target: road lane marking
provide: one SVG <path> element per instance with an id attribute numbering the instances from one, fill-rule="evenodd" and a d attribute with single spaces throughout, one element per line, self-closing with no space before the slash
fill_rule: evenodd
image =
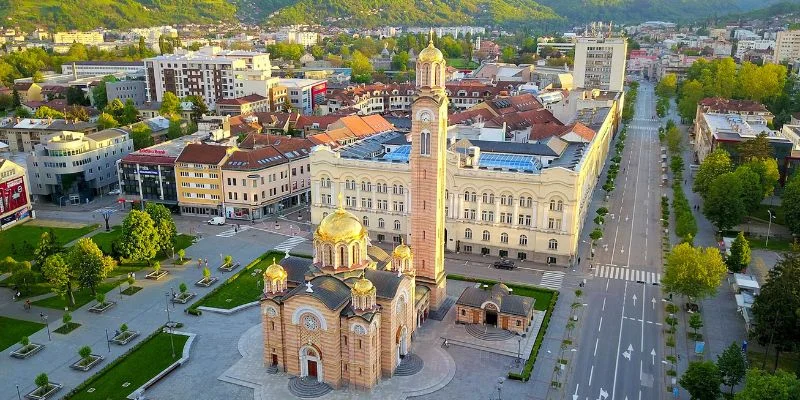
<path id="1" fill-rule="evenodd" d="M 623 326 L 625 311 L 625 307 L 627 299 L 627 288 L 628 284 L 626 280 L 624 288 L 622 310 L 619 328 L 618 343 L 618 347 L 616 352 L 617 356 L 615 360 L 614 377 L 613 379 L 612 394 L 611 396 L 612 400 L 615 398 L 615 391 L 617 379 L 619 362 L 620 358 L 621 341 L 623 330 L 622 331 Z"/>
<path id="2" fill-rule="evenodd" d="M 603 299 L 602 310 L 603 311 L 605 310 L 606 300 L 605 296 Z"/>
<path id="3" fill-rule="evenodd" d="M 593 376 L 593 370 L 594 366 L 592 365 L 590 370 L 590 374 L 589 378 L 588 385 L 591 386 L 591 384 Z"/>
<path id="4" fill-rule="evenodd" d="M 596 354 L 599 342 L 599 338 L 600 337 L 596 338 L 596 341 L 594 349 L 593 356 L 596 356 Z M 590 381 L 590 386 L 591 384 L 591 379 Z"/>
<path id="5" fill-rule="evenodd" d="M 647 297 L 645 297 L 646 286 L 642 284 L 642 314 L 641 335 L 640 348 L 640 352 L 644 352 L 644 327 L 645 305 L 646 301 L 643 300 Z"/>
<path id="6" fill-rule="evenodd" d="M 598 332 L 600 332 L 602 325 L 603 318 L 601 315 L 598 328 Z"/>

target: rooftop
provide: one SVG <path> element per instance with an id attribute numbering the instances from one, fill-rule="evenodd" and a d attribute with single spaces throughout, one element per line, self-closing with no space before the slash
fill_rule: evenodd
<path id="1" fill-rule="evenodd" d="M 180 155 L 175 162 L 205 164 L 219 164 L 224 159 L 227 154 L 228 146 L 223 146 L 195 143 L 191 143 L 186 145 Z"/>
<path id="2" fill-rule="evenodd" d="M 702 113 L 703 118 L 714 136 L 721 140 L 738 141 L 753 138 L 762 133 L 766 134 L 769 140 L 774 141 L 789 141 L 778 132 L 773 130 L 768 127 L 766 119 L 760 116 L 754 115 L 725 114 L 721 113 Z"/>

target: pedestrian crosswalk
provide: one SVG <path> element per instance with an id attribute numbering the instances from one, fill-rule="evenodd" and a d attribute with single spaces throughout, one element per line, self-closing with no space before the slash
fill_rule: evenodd
<path id="1" fill-rule="evenodd" d="M 555 290 L 559 290 L 561 288 L 564 276 L 564 273 L 549 271 L 544 272 L 540 282 L 540 286 Z"/>
<path id="2" fill-rule="evenodd" d="M 652 272 L 620 267 L 601 265 L 595 268 L 594 275 L 599 277 L 622 280 L 635 281 L 641 281 L 650 284 L 655 283 L 660 284 L 661 274 L 659 273 Z"/>
<path id="3" fill-rule="evenodd" d="M 275 247 L 274 250 L 283 252 L 287 252 L 299 244 L 305 241 L 306 239 L 302 237 L 291 237 Z"/>
<path id="4" fill-rule="evenodd" d="M 245 231 L 250 229 L 250 226 L 246 225 L 241 225 L 243 226 L 235 226 L 225 231 L 221 232 L 216 235 L 218 237 L 232 237 L 236 235 L 237 233 Z"/>

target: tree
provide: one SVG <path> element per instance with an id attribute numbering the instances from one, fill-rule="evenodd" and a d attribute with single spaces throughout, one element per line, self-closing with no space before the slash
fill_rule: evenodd
<path id="1" fill-rule="evenodd" d="M 13 109 L 13 97 L 10 95 L 4 94 L 0 94 L 0 111 L 4 111 Z"/>
<path id="2" fill-rule="evenodd" d="M 762 199 L 767 196 L 771 196 L 774 192 L 776 186 L 780 177 L 780 174 L 778 170 L 777 159 L 770 157 L 766 158 L 760 159 L 754 159 L 742 165 L 747 167 L 758 175 L 761 188 L 763 189 Z"/>
<path id="3" fill-rule="evenodd" d="M 357 49 L 353 54 L 351 63 L 352 77 L 353 82 L 360 83 L 370 83 L 372 74 L 374 69 L 368 58 Z"/>
<path id="4" fill-rule="evenodd" d="M 726 268 L 719 251 L 715 248 L 696 248 L 687 243 L 681 243 L 673 248 L 667 257 L 665 270 L 662 282 L 665 291 L 681 294 L 693 299 L 700 299 L 714 295 L 726 273 Z"/>
<path id="5" fill-rule="evenodd" d="M 114 82 L 118 80 L 114 77 L 110 75 L 103 78 L 98 84 L 97 86 L 92 89 L 92 98 L 94 106 L 98 109 L 104 109 L 108 103 L 106 85 L 107 82 Z"/>
<path id="6" fill-rule="evenodd" d="M 750 214 L 758 209 L 764 197 L 764 191 L 761 184 L 761 180 L 758 174 L 751 169 L 748 165 L 740 165 L 734 172 L 734 174 L 741 184 L 741 194 L 742 202 L 745 208 L 746 213 Z"/>
<path id="7" fill-rule="evenodd" d="M 789 179 L 784 188 L 782 199 L 781 207 L 784 213 L 786 224 L 790 231 L 795 235 L 800 234 L 800 175 L 796 174 Z"/>
<path id="8" fill-rule="evenodd" d="M 397 71 L 407 71 L 410 60 L 409 55 L 406 51 L 402 51 L 394 55 L 392 59 L 391 64 L 393 69 Z"/>
<path id="9" fill-rule="evenodd" d="M 741 382 L 745 375 L 747 368 L 747 362 L 742 351 L 737 344 L 734 342 L 719 355 L 717 360 L 717 364 L 723 384 L 730 387 L 730 393 L 733 394 L 733 388 Z"/>
<path id="10" fill-rule="evenodd" d="M 28 109 L 23 107 L 18 107 L 14 112 L 14 116 L 21 118 L 30 118 L 33 116 L 32 115 Z"/>
<path id="11" fill-rule="evenodd" d="M 692 400 L 716 400 L 721 394 L 720 386 L 722 382 L 719 370 L 714 362 L 710 361 L 702 361 L 700 362 L 691 362 L 679 381 L 680 385 L 689 392 Z"/>
<path id="12" fill-rule="evenodd" d="M 57 253 L 47 257 L 41 265 L 42 272 L 45 278 L 51 286 L 51 290 L 57 295 L 63 297 L 67 294 L 70 305 L 74 305 L 74 298 L 71 286 L 71 277 L 70 268 L 63 256 Z"/>
<path id="13" fill-rule="evenodd" d="M 86 106 L 90 104 L 84 92 L 80 87 L 70 86 L 67 90 L 66 94 L 67 104 L 70 105 L 77 105 Z"/>
<path id="14" fill-rule="evenodd" d="M 180 116 L 181 112 L 181 108 L 180 101 L 174 93 L 170 92 L 165 92 L 162 101 L 161 106 L 159 111 L 161 115 L 168 117 L 176 117 Z"/>
<path id="15" fill-rule="evenodd" d="M 185 249 L 179 249 L 177 253 L 179 257 L 180 262 L 183 262 L 185 255 Z"/>
<path id="16" fill-rule="evenodd" d="M 145 211 L 151 218 L 157 234 L 156 239 L 156 245 L 158 250 L 165 254 L 170 250 L 174 248 L 175 240 L 177 234 L 177 230 L 170 211 L 163 204 L 153 203 L 148 203 L 145 209 Z"/>
<path id="17" fill-rule="evenodd" d="M 88 346 L 81 346 L 78 351 L 78 355 L 80 356 L 81 360 L 87 360 L 91 355 L 92 349 Z"/>
<path id="18" fill-rule="evenodd" d="M 17 262 L 11 257 L 6 257 L 3 261 L 3 269 L 11 273 L 11 277 L 7 279 L 11 284 L 15 285 L 25 292 L 29 289 L 31 284 L 35 283 L 36 279 L 36 275 L 32 272 L 30 262 L 26 261 Z"/>
<path id="19" fill-rule="evenodd" d="M 730 254 L 726 259 L 726 263 L 729 269 L 734 272 L 740 272 L 744 270 L 749 266 L 751 259 L 751 253 L 748 240 L 745 238 L 743 232 L 740 231 L 731 246 Z"/>
<path id="20" fill-rule="evenodd" d="M 131 129 L 130 135 L 134 145 L 134 149 L 137 150 L 148 147 L 153 146 L 155 143 L 154 139 L 152 136 L 152 131 L 149 126 L 143 123 L 141 123 L 133 126 Z"/>
<path id="21" fill-rule="evenodd" d="M 502 61 L 506 63 L 510 63 L 513 62 L 516 56 L 516 51 L 513 47 L 509 46 L 505 46 L 501 51 L 501 57 Z"/>
<path id="22" fill-rule="evenodd" d="M 673 73 L 665 74 L 656 86 L 655 90 L 657 95 L 663 97 L 671 97 L 675 95 L 677 88 L 677 75 Z"/>
<path id="23" fill-rule="evenodd" d="M 185 97 L 185 101 L 192 102 L 192 120 L 196 122 L 196 121 L 200 120 L 202 116 L 209 113 L 208 108 L 204 101 L 203 97 L 196 95 L 190 95 Z"/>
<path id="24" fill-rule="evenodd" d="M 46 106 L 40 106 L 34 114 L 35 118 L 47 119 L 48 118 L 59 119 L 63 119 L 64 115 L 63 113 Z"/>
<path id="25" fill-rule="evenodd" d="M 89 121 L 89 116 L 87 110 L 83 106 L 77 105 L 71 105 L 66 108 L 66 112 L 65 117 L 68 119 L 83 121 Z"/>
<path id="26" fill-rule="evenodd" d="M 718 230 L 727 230 L 739 224 L 747 212 L 743 198 L 743 187 L 735 173 L 726 173 L 715 178 L 712 182 L 704 201 L 703 210 L 704 215 L 716 226 Z"/>
<path id="27" fill-rule="evenodd" d="M 754 160 L 759 160 L 771 158 L 773 157 L 773 151 L 766 134 L 762 132 L 758 134 L 755 138 L 749 139 L 742 142 L 737 146 L 737 150 L 740 160 L 743 162 Z"/>
<path id="28" fill-rule="evenodd" d="M 131 99 L 127 99 L 125 102 L 120 114 L 117 120 L 123 125 L 127 125 L 131 124 L 135 122 L 139 119 L 139 113 L 135 105 Z"/>
<path id="29" fill-rule="evenodd" d="M 123 222 L 120 246 L 120 251 L 123 257 L 128 259 L 140 261 L 150 260 L 154 258 L 159 247 L 157 240 L 158 240 L 159 234 L 156 230 L 153 220 L 147 212 L 132 209 Z"/>
<path id="30" fill-rule="evenodd" d="M 21 106 L 21 97 L 17 89 L 15 87 L 12 92 L 12 104 L 13 108 L 17 108 Z"/>
<path id="31" fill-rule="evenodd" d="M 64 323 L 66 325 L 70 324 L 73 318 L 72 319 L 71 313 L 67 312 L 65 312 L 62 317 L 62 323 Z"/>
<path id="32" fill-rule="evenodd" d="M 233 257 L 230 255 L 226 255 L 224 258 L 224 264 L 227 265 L 231 265 L 233 260 Z"/>
<path id="33" fill-rule="evenodd" d="M 119 122 L 111 115 L 106 113 L 102 113 L 98 119 L 97 124 L 99 129 L 105 129 L 114 128 L 119 126 Z"/>
<path id="34" fill-rule="evenodd" d="M 689 325 L 694 331 L 694 335 L 696 339 L 697 336 L 697 330 L 703 327 L 703 322 L 702 318 L 700 314 L 696 312 L 697 313 L 692 313 L 689 320 Z"/>
<path id="35" fill-rule="evenodd" d="M 696 114 L 697 103 L 705 97 L 705 94 L 703 84 L 695 80 L 689 80 L 682 85 L 681 90 L 681 97 L 678 103 L 678 112 L 682 119 L 686 121 L 693 121 Z"/>
<path id="36" fill-rule="evenodd" d="M 769 272 L 767 281 L 762 285 L 760 294 L 756 297 L 752 308 L 753 318 L 751 337 L 755 337 L 759 344 L 767 347 L 767 352 L 770 346 L 774 345 L 776 351 L 775 366 L 777 368 L 780 352 L 796 349 L 800 344 L 800 316 L 797 311 L 800 307 L 800 293 L 797 289 L 797 284 L 800 280 L 800 254 L 787 251 Z"/>
<path id="37" fill-rule="evenodd" d="M 81 238 L 70 250 L 68 254 L 68 262 L 73 273 L 82 287 L 89 288 L 92 294 L 96 296 L 96 287 L 106 278 L 108 274 L 116 265 L 115 261 L 110 257 L 104 255 L 91 238 Z"/>
<path id="38" fill-rule="evenodd" d="M 137 46 L 139 57 L 141 58 L 145 58 L 145 57 L 148 52 L 148 48 L 147 48 L 144 36 L 140 36 L 138 42 L 138 48 Z"/>
<path id="39" fill-rule="evenodd" d="M 598 240 L 602 238 L 603 237 L 603 233 L 601 229 L 599 228 L 595 228 L 590 234 L 590 238 L 591 238 L 593 242 Z"/>
<path id="40" fill-rule="evenodd" d="M 33 260 L 36 265 L 42 265 L 49 256 L 62 252 L 63 248 L 58 244 L 55 235 L 52 231 L 47 231 L 42 233 L 37 247 L 34 251 L 34 256 Z"/>
<path id="41" fill-rule="evenodd" d="M 747 371 L 743 390 L 736 394 L 735 400 L 796 400 L 800 399 L 800 380 L 792 373 L 781 370 L 777 370 L 773 375 L 763 370 L 753 368 Z"/>
<path id="42" fill-rule="evenodd" d="M 49 378 L 47 374 L 45 373 L 39 373 L 41 374 L 37 375 L 34 382 L 37 387 L 44 388 L 46 389 L 49 388 Z"/>
<path id="43" fill-rule="evenodd" d="M 181 119 L 177 117 L 171 117 L 170 120 L 169 125 L 166 136 L 170 140 L 178 138 L 184 135 L 184 130 L 183 123 Z"/>
<path id="44" fill-rule="evenodd" d="M 202 272 L 204 280 L 208 281 L 210 279 L 211 275 L 209 268 L 205 267 L 204 267 Z"/>

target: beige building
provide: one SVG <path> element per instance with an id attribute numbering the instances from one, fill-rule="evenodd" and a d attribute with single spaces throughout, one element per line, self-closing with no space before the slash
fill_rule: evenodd
<path id="1" fill-rule="evenodd" d="M 217 115 L 225 115 L 232 116 L 245 114 L 249 114 L 257 112 L 266 112 L 270 111 L 269 98 L 256 94 L 249 95 L 233 99 L 221 99 L 216 102 Z"/>
<path id="2" fill-rule="evenodd" d="M 789 30 L 783 31 L 777 33 L 774 50 L 774 61 L 778 63 L 786 61 L 790 61 L 800 59 L 800 30 Z"/>
<path id="3" fill-rule="evenodd" d="M 600 37 L 582 37 L 577 39 L 575 46 L 574 77 L 574 86 L 580 88 L 622 91 L 624 87 L 626 66 L 627 44 L 625 38 L 615 37 L 610 38 Z"/>
<path id="4" fill-rule="evenodd" d="M 178 202 L 181 210 L 181 214 L 188 215 L 222 215 L 223 197 L 223 191 L 222 166 L 234 148 L 226 146 L 192 143 L 186 146 L 175 161 L 175 170 Z"/>
<path id="5" fill-rule="evenodd" d="M 96 45 L 104 43 L 104 38 L 102 33 L 93 31 L 87 32 L 71 31 L 69 32 L 58 32 L 53 35 L 53 42 L 56 44 L 69 44 L 78 43 L 86 45 Z"/>
<path id="6" fill-rule="evenodd" d="M 9 146 L 9 151 L 16 152 L 29 152 L 34 150 L 35 145 L 39 144 L 51 137 L 56 136 L 63 131 L 90 133 L 97 131 L 97 127 L 94 123 L 79 121 L 74 121 L 59 119 L 44 119 L 9 117 L 4 118 L 0 118 L 0 142 L 3 142 Z"/>

